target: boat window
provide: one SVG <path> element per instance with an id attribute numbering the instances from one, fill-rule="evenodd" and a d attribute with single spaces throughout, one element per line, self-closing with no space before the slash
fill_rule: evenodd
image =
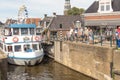
<path id="1" fill-rule="evenodd" d="M 15 52 L 17 52 L 21 51 L 21 45 L 16 45 L 14 46 Z"/>
<path id="2" fill-rule="evenodd" d="M 3 31 L 5 31 L 5 34 L 3 35 L 7 36 L 10 35 L 10 29 L 7 28 Z"/>
<path id="3" fill-rule="evenodd" d="M 3 43 L 0 43 L 0 49 L 2 44 Z"/>
<path id="4" fill-rule="evenodd" d="M 4 48 L 6 52 L 6 45 L 4 45 Z"/>
<path id="5" fill-rule="evenodd" d="M 27 52 L 32 52 L 32 49 L 31 49 L 29 44 L 25 44 L 27 45 L 24 45 L 24 51 Z"/>
<path id="6" fill-rule="evenodd" d="M 8 52 L 12 52 L 12 46 L 8 46 L 7 49 L 8 47 Z"/>
<path id="7" fill-rule="evenodd" d="M 38 44 L 32 44 L 32 46 L 34 50 L 38 50 L 37 45 Z"/>
<path id="8" fill-rule="evenodd" d="M 13 28 L 13 35 L 19 35 L 19 29 L 17 28 Z"/>
<path id="9" fill-rule="evenodd" d="M 34 28 L 30 28 L 30 35 L 33 35 L 34 33 Z"/>
<path id="10" fill-rule="evenodd" d="M 28 34 L 28 29 L 26 28 L 22 28 L 21 31 L 21 35 L 25 35 Z"/>
<path id="11" fill-rule="evenodd" d="M 39 43 L 39 49 L 43 48 L 42 47 L 41 43 L 40 45 Z"/>

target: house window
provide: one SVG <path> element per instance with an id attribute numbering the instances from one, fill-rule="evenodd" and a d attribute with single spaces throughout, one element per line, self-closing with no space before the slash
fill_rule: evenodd
<path id="1" fill-rule="evenodd" d="M 17 28 L 13 28 L 13 35 L 19 35 L 19 29 Z"/>
<path id="2" fill-rule="evenodd" d="M 41 28 L 36 28 L 36 35 L 40 35 L 41 33 Z"/>
<path id="3" fill-rule="evenodd" d="M 57 38 L 57 32 L 54 32 L 54 31 L 50 33 L 50 37 L 54 39 Z"/>
<path id="4" fill-rule="evenodd" d="M 21 30 L 21 34 L 24 35 L 28 34 L 28 29 L 26 28 L 22 28 Z"/>
<path id="5" fill-rule="evenodd" d="M 110 5 L 106 5 L 106 11 L 110 11 Z"/>
<path id="6" fill-rule="evenodd" d="M 15 52 L 20 52 L 21 50 L 21 45 L 16 45 L 14 46 Z"/>
<path id="7" fill-rule="evenodd" d="M 46 28 L 49 24 L 49 22 L 46 22 Z"/>
<path id="8" fill-rule="evenodd" d="M 60 24 L 59 27 L 62 28 L 62 24 Z"/>
<path id="9" fill-rule="evenodd" d="M 104 5 L 101 5 L 101 11 L 104 11 Z"/>

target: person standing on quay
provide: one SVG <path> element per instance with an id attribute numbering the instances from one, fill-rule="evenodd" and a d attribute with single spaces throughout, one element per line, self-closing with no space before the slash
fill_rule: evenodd
<path id="1" fill-rule="evenodd" d="M 116 38 L 116 43 L 119 50 L 120 47 L 120 26 L 117 27 Z"/>

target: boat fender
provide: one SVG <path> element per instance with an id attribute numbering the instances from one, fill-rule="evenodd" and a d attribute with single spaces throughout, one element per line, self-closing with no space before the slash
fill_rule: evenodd
<path id="1" fill-rule="evenodd" d="M 36 41 L 39 41 L 39 37 L 37 35 L 35 38 Z"/>
<path id="2" fill-rule="evenodd" d="M 19 39 L 16 37 L 15 36 L 12 40 L 14 41 L 12 42 L 18 42 Z"/>

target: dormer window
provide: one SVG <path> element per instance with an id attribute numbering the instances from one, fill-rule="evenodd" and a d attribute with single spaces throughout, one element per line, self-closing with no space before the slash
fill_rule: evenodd
<path id="1" fill-rule="evenodd" d="M 110 4 L 106 5 L 106 11 L 110 11 L 110 5 L 108 5 Z"/>
<path id="2" fill-rule="evenodd" d="M 98 12 L 102 13 L 111 12 L 113 11 L 112 6 L 112 0 L 99 0 L 99 5 Z"/>
<path id="3" fill-rule="evenodd" d="M 59 28 L 62 28 L 62 24 L 58 25 L 61 27 Z"/>
<path id="4" fill-rule="evenodd" d="M 101 5 L 101 11 L 104 11 L 104 7 L 105 9 L 104 5 Z"/>

